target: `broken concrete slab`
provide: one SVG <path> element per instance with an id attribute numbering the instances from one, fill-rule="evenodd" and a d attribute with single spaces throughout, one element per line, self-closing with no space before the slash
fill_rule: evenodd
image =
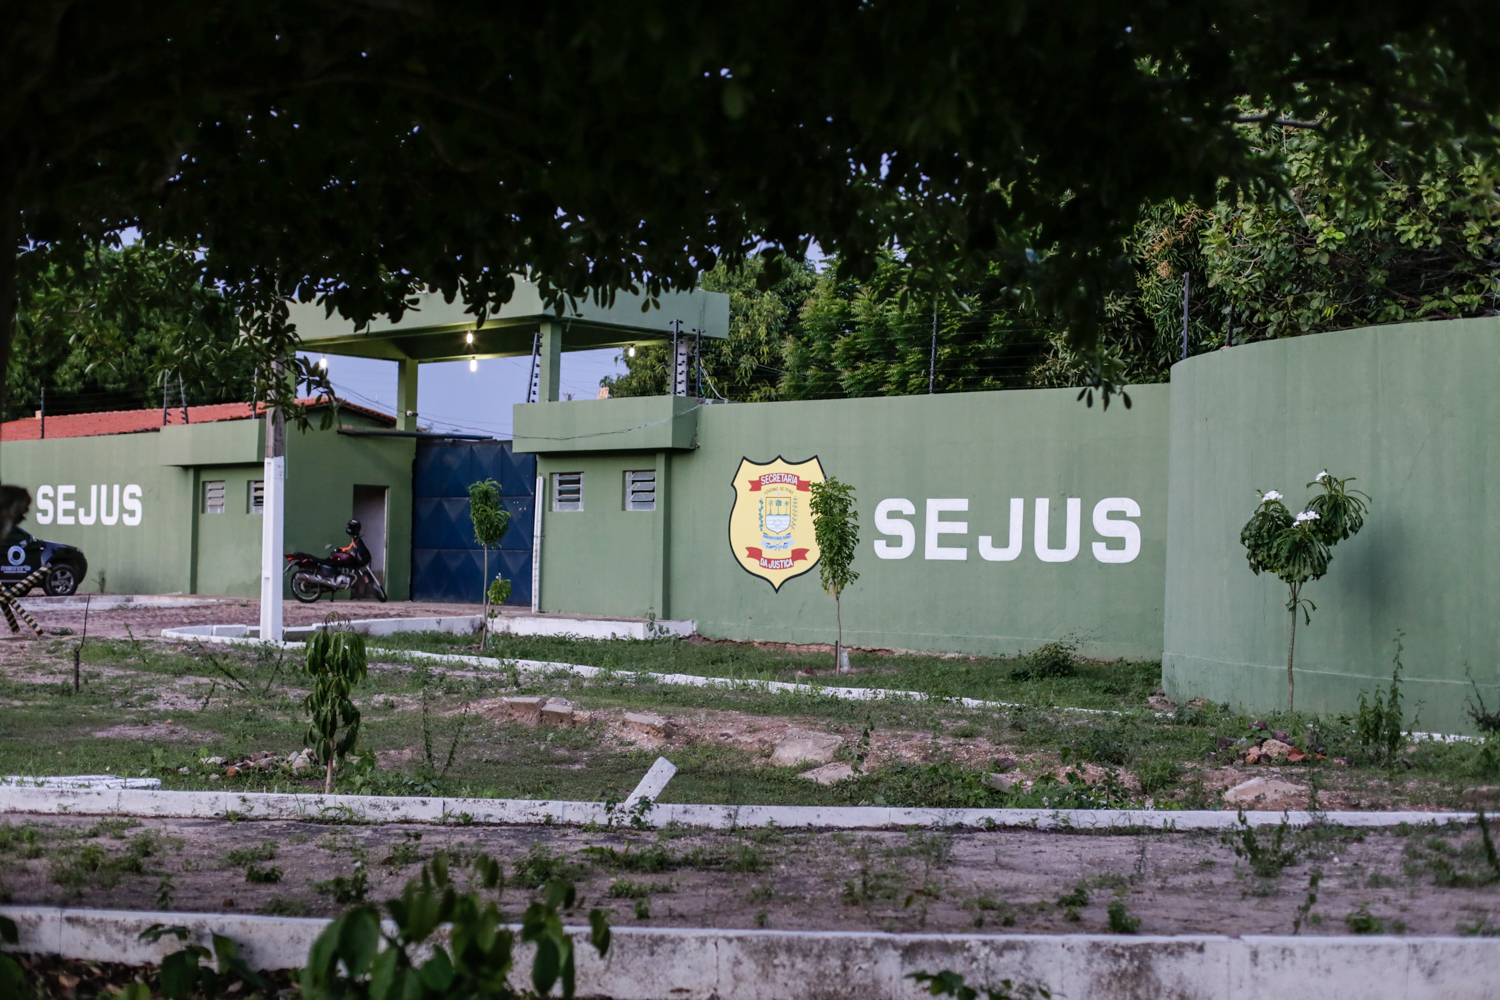
<path id="1" fill-rule="evenodd" d="M 559 727 L 570 727 L 576 724 L 578 720 L 578 716 L 572 704 L 562 699 L 552 699 L 541 707 L 539 714 L 541 724 Z"/>
<path id="2" fill-rule="evenodd" d="M 830 785 L 853 777 L 854 773 L 852 766 L 845 762 L 834 762 L 800 774 L 798 777 L 810 780 L 822 785 Z"/>
<path id="3" fill-rule="evenodd" d="M 788 729 L 774 747 L 770 760 L 774 766 L 794 766 L 800 763 L 824 764 L 832 761 L 843 740 L 837 735 L 792 727 Z"/>
<path id="4" fill-rule="evenodd" d="M 496 721 L 511 720 L 530 726 L 538 725 L 541 720 L 541 711 L 546 700 L 539 697 L 507 697 L 501 699 L 498 706 L 489 710 L 485 714 Z"/>
<path id="5" fill-rule="evenodd" d="M 1021 775 L 1007 773 L 988 772 L 983 779 L 985 785 L 998 791 L 1007 791 L 1021 780 Z"/>
<path id="6" fill-rule="evenodd" d="M 1231 805 L 1269 809 L 1278 808 L 1307 793 L 1306 787 L 1273 778 L 1263 777 L 1255 777 L 1232 788 L 1224 793 L 1224 801 Z"/>

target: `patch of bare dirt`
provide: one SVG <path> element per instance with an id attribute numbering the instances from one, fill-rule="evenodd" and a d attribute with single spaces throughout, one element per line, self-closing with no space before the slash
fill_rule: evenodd
<path id="1" fill-rule="evenodd" d="M 545 871 L 565 869 L 577 884 L 583 906 L 610 909 L 615 926 L 707 927 L 910 932 L 1108 933 L 1107 906 L 1118 897 L 1147 934 L 1290 934 L 1314 867 L 1322 871 L 1317 900 L 1302 928 L 1303 935 L 1348 934 L 1344 917 L 1364 907 L 1392 933 L 1443 935 L 1500 918 L 1500 886 L 1439 887 L 1428 872 L 1411 873 L 1403 850 L 1410 839 L 1379 831 L 1344 831 L 1296 848 L 1296 859 L 1279 875 L 1258 878 L 1217 835 L 1175 833 L 1099 836 L 1026 830 L 965 831 L 743 831 L 736 833 L 493 826 L 348 826 L 285 822 L 160 820 L 98 833 L 97 817 L 7 817 L 39 829 L 40 858 L 10 857 L 0 880 L 15 903 L 155 910 L 164 875 L 170 875 L 171 909 L 201 912 L 298 912 L 327 916 L 343 909 L 317 887 L 335 876 L 366 875 L 369 900 L 391 899 L 438 848 L 449 852 L 456 879 L 468 878 L 467 860 L 482 851 L 502 861 L 507 878 L 501 908 L 519 913 Z M 105 879 L 72 877 L 79 844 L 91 841 L 120 856 L 141 833 L 154 834 L 154 851 L 141 874 L 122 873 L 112 887 Z M 247 882 L 247 860 L 231 861 L 231 851 L 259 855 L 259 869 L 277 868 L 276 882 Z M 1475 847 L 1477 832 L 1442 832 L 1457 852 Z M 652 850 L 649 872 L 630 859 Z"/>

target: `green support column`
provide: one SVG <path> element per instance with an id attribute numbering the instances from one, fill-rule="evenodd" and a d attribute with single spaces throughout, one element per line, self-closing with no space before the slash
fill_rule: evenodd
<path id="1" fill-rule="evenodd" d="M 418 375 L 419 363 L 415 360 L 407 359 L 398 362 L 398 379 L 397 408 L 398 428 L 405 431 L 417 431 L 418 402 Z"/>
<path id="2" fill-rule="evenodd" d="M 539 358 L 540 372 L 538 401 L 558 401 L 560 397 L 560 369 L 563 329 L 561 323 L 540 323 L 540 343 Z"/>

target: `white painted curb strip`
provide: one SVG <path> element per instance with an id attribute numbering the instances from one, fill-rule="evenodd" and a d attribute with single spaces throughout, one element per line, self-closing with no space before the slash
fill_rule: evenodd
<path id="1" fill-rule="evenodd" d="M 950 970 L 962 974 L 971 986 L 1046 985 L 1054 997 L 1080 1000 L 1111 998 L 1194 1000 L 1262 1000 L 1266 996 L 1328 1000 L 1478 1000 L 1500 996 L 1500 939 L 1485 938 L 961 935 L 687 929 L 615 928 L 609 955 L 602 960 L 588 943 L 588 928 L 573 927 L 580 996 L 604 995 L 619 1000 L 711 1000 L 822 1000 L 833 997 L 911 1000 L 927 995 L 908 978 L 912 972 Z M 200 944 L 214 931 L 238 941 L 245 961 L 258 970 L 300 967 L 325 920 L 230 915 L 3 907 L 21 932 L 17 950 L 97 961 L 154 962 L 181 946 L 172 938 L 150 946 L 138 940 L 139 933 L 154 923 L 185 926 Z M 518 951 L 515 980 L 524 981 L 531 962 L 530 948 Z"/>
<path id="2" fill-rule="evenodd" d="M 1235 811 L 980 809 L 673 804 L 657 804 L 638 817 L 635 811 L 595 802 L 267 793 L 98 789 L 0 788 L 0 814 L 81 815 L 120 815 L 144 818 L 222 818 L 232 815 L 237 819 L 322 822 L 518 825 L 623 825 L 659 828 L 670 826 L 716 829 L 767 827 L 830 829 L 891 829 L 930 828 L 1081 830 L 1151 829 L 1170 832 L 1219 831 L 1239 826 Z M 1244 813 L 1250 826 L 1307 826 L 1317 824 L 1364 828 L 1475 822 L 1473 813 L 1407 812 L 1330 812 L 1326 813 L 1253 811 Z"/>

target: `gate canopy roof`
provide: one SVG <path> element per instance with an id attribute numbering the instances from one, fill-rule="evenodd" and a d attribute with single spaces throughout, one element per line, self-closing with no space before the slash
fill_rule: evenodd
<path id="1" fill-rule="evenodd" d="M 460 299 L 447 303 L 439 292 L 417 295 L 418 304 L 395 322 L 381 316 L 362 329 L 337 315 L 327 316 L 319 303 L 290 303 L 290 320 L 295 324 L 305 350 L 341 355 L 428 362 L 531 355 L 534 336 L 542 323 L 557 323 L 562 332 L 562 350 L 575 351 L 671 340 L 673 320 L 680 320 L 684 335 L 700 329 L 705 337 L 728 337 L 729 299 L 727 294 L 699 291 L 662 295 L 655 305 L 645 295 L 619 291 L 612 306 L 583 301 L 554 310 L 545 308 L 537 285 L 517 277 L 515 295 L 478 327 Z"/>

